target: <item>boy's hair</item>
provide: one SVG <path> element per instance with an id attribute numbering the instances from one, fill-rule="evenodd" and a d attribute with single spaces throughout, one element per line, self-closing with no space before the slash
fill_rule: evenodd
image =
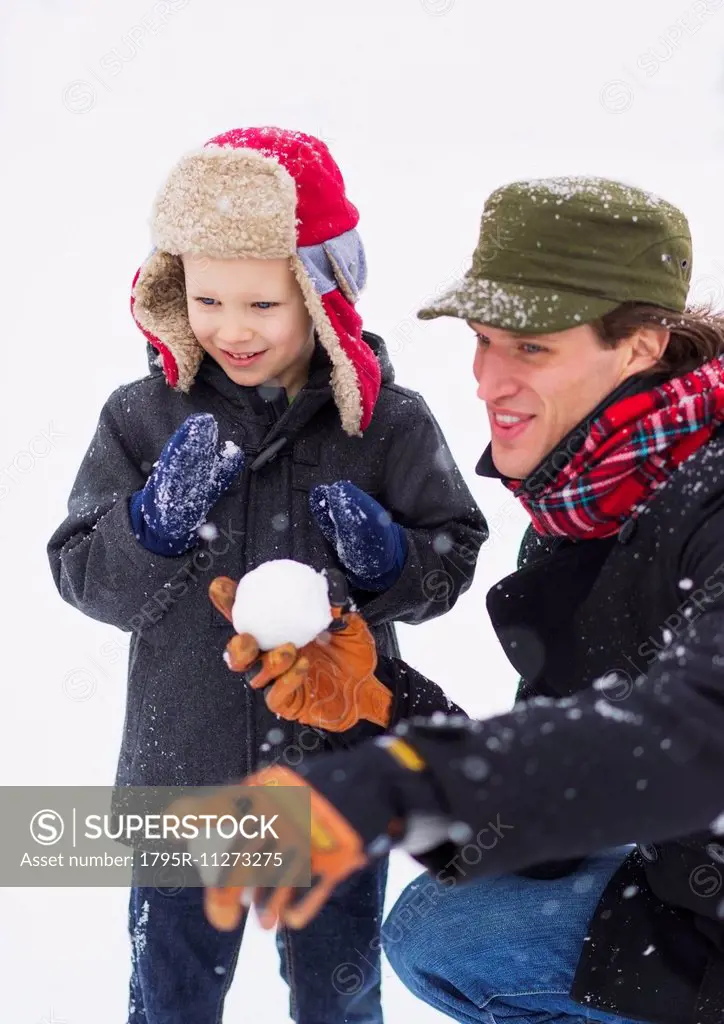
<path id="1" fill-rule="evenodd" d="M 669 328 L 671 332 L 669 343 L 661 359 L 645 373 L 652 374 L 666 372 L 673 377 L 680 376 L 724 353 L 724 313 L 716 312 L 709 306 L 691 306 L 681 313 L 668 310 L 657 306 L 631 302 L 623 304 L 591 324 L 598 336 L 599 341 L 606 347 L 614 348 L 623 340 L 631 336 L 638 328 L 646 326 L 661 326 Z"/>

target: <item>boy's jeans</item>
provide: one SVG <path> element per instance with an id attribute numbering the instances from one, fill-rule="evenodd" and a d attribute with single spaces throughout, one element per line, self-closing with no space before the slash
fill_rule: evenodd
<path id="1" fill-rule="evenodd" d="M 472 1024 L 634 1024 L 630 1020 L 577 1004 L 568 996 L 589 923 L 606 884 L 631 848 L 622 848 L 587 859 L 575 873 L 559 879 L 539 880 L 511 875 L 445 888 L 438 885 L 429 874 L 421 876 L 403 892 L 383 925 L 383 945 L 387 956 L 402 981 L 421 999 L 457 1021 Z"/>
<path id="2" fill-rule="evenodd" d="M 130 891 L 129 924 L 132 947 L 132 970 L 128 1024 L 221 1024 L 225 996 L 231 983 L 241 944 L 243 925 L 229 933 L 218 932 L 204 919 L 201 888 L 172 889 L 135 887 Z M 337 889 L 321 913 L 300 931 L 281 930 L 277 937 L 282 975 L 290 988 L 290 1016 L 300 1024 L 382 1024 L 380 997 L 380 930 L 388 862 L 384 860 L 355 875 Z M 245 1020 L 253 1024 L 253 1009 Z"/>

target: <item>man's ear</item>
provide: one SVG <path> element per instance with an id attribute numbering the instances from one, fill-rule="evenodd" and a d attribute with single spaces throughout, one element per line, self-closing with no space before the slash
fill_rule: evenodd
<path id="1" fill-rule="evenodd" d="M 631 359 L 636 365 L 636 372 L 648 369 L 660 361 L 664 354 L 669 343 L 671 333 L 669 328 L 657 325 L 646 325 L 637 329 L 630 339 L 631 347 Z"/>

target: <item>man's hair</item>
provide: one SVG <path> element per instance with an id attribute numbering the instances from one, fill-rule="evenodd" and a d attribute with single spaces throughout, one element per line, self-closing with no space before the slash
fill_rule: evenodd
<path id="1" fill-rule="evenodd" d="M 680 376 L 724 353 L 724 313 L 717 313 L 707 306 L 687 308 L 684 312 L 679 313 L 656 306 L 630 302 L 621 305 L 591 324 L 603 346 L 614 348 L 642 326 L 661 326 L 669 328 L 671 332 L 669 343 L 661 359 L 646 372 L 652 374 L 666 372 L 672 377 Z"/>

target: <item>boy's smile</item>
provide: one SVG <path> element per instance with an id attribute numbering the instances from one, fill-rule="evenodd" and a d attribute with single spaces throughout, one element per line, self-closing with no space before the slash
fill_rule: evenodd
<path id="1" fill-rule="evenodd" d="M 233 352 L 222 349 L 220 350 L 229 361 L 231 366 L 247 367 L 258 361 L 266 350 L 260 350 L 256 352 Z"/>
<path id="2" fill-rule="evenodd" d="M 188 317 L 192 330 L 200 345 L 224 370 L 233 381 L 242 386 L 256 386 L 273 381 L 285 388 L 291 399 L 304 386 L 315 344 L 311 320 L 288 259 L 262 259 L 248 258 L 214 259 L 185 254 L 183 261 L 185 274 Z"/>

